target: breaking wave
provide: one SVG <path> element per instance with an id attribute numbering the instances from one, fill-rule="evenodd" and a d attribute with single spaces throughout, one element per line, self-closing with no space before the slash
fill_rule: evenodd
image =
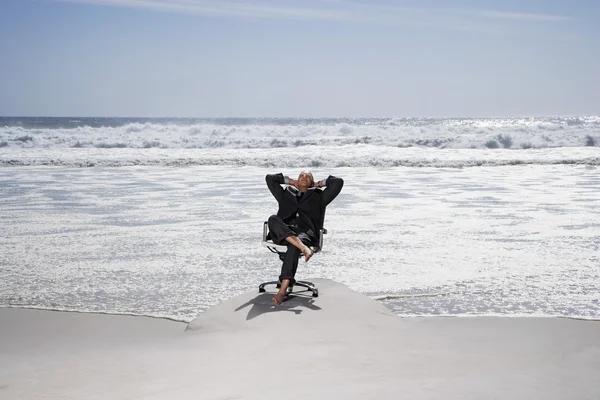
<path id="1" fill-rule="evenodd" d="M 600 116 L 562 118 L 458 118 L 436 119 L 425 118 L 391 119 L 346 118 L 330 119 L 219 119 L 191 120 L 92 118 L 73 119 L 57 118 L 0 118 L 0 147 L 13 149 L 42 148 L 91 148 L 114 149 L 126 148 L 145 149 L 153 148 L 170 149 L 242 149 L 294 148 L 313 146 L 341 146 L 366 144 L 385 147 L 421 147 L 462 149 L 475 148 L 498 148 L 521 149 L 563 147 L 589 147 L 600 143 Z"/>
<path id="2" fill-rule="evenodd" d="M 270 118 L 202 119 L 68 118 L 0 118 L 0 166 L 64 166 L 77 167 L 149 165 L 174 166 L 201 165 L 226 165 L 272 167 L 389 167 L 400 166 L 423 167 L 452 167 L 552 164 L 599 165 L 600 116 L 581 117 L 491 118 L 374 118 L 276 119 Z"/>

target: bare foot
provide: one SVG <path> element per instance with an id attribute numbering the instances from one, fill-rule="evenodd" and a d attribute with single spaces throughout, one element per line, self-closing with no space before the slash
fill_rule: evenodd
<path id="1" fill-rule="evenodd" d="M 272 298 L 272 302 L 278 305 L 282 304 L 285 300 L 285 294 L 279 294 L 279 293 Z"/>
<path id="2" fill-rule="evenodd" d="M 305 258 L 305 262 L 308 262 L 311 257 L 312 257 L 314 253 L 309 247 L 305 246 L 303 252 L 303 254 Z"/>

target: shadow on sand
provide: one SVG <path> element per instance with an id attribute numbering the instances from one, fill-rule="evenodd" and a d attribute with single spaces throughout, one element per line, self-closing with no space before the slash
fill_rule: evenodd
<path id="1" fill-rule="evenodd" d="M 313 303 L 316 301 L 312 298 L 312 293 L 308 291 L 299 291 L 288 295 L 286 301 L 280 305 L 278 305 L 272 302 L 273 293 L 262 293 L 235 309 L 236 312 L 241 310 L 249 306 L 252 306 L 247 315 L 245 320 L 250 320 L 266 313 L 275 312 L 292 312 L 298 316 L 302 313 L 304 308 L 315 311 L 321 310 L 321 308 Z"/>

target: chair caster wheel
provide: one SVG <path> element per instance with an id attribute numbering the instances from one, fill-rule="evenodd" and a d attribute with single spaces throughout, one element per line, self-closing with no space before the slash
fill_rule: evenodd
<path id="1" fill-rule="evenodd" d="M 315 298 L 319 296 L 318 291 L 314 291 L 312 294 L 312 297 L 316 297 Z"/>
<path id="2" fill-rule="evenodd" d="M 266 292 L 266 289 L 262 288 L 259 288 L 259 293 L 263 293 Z"/>

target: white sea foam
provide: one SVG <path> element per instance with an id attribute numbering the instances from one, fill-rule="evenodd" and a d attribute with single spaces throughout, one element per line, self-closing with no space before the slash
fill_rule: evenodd
<path id="1" fill-rule="evenodd" d="M 344 190 L 327 211 L 326 225 L 330 232 L 325 239 L 324 251 L 299 267 L 299 278 L 322 277 L 341 282 L 360 292 L 379 299 L 400 315 L 534 315 L 600 318 L 599 277 L 600 177 L 595 167 L 564 165 L 520 165 L 500 167 L 458 168 L 312 168 L 319 179 L 331 173 L 346 178 Z M 2 223 L 0 269 L 0 305 L 137 314 L 188 320 L 217 302 L 256 287 L 262 281 L 277 278 L 280 261 L 259 244 L 263 222 L 277 207 L 264 182 L 265 173 L 280 171 L 294 176 L 301 168 L 267 168 L 228 166 L 203 166 L 168 168 L 146 166 L 121 168 L 4 168 L 0 178 L 0 219 Z"/>
<path id="2" fill-rule="evenodd" d="M 109 166 L 113 167 L 142 165 L 151 166 L 246 166 L 292 168 L 309 167 L 313 168 L 328 167 L 419 167 L 454 168 L 484 166 L 529 165 L 588 165 L 594 167 L 600 165 L 600 147 L 564 147 L 515 151 L 504 149 L 448 149 L 383 147 L 369 144 L 339 146 L 320 146 L 296 148 L 241 149 L 137 149 L 127 148 L 111 149 L 81 148 L 64 150 L 56 148 L 12 149 L 0 148 L 0 166 L 49 166 L 82 167 Z"/>

